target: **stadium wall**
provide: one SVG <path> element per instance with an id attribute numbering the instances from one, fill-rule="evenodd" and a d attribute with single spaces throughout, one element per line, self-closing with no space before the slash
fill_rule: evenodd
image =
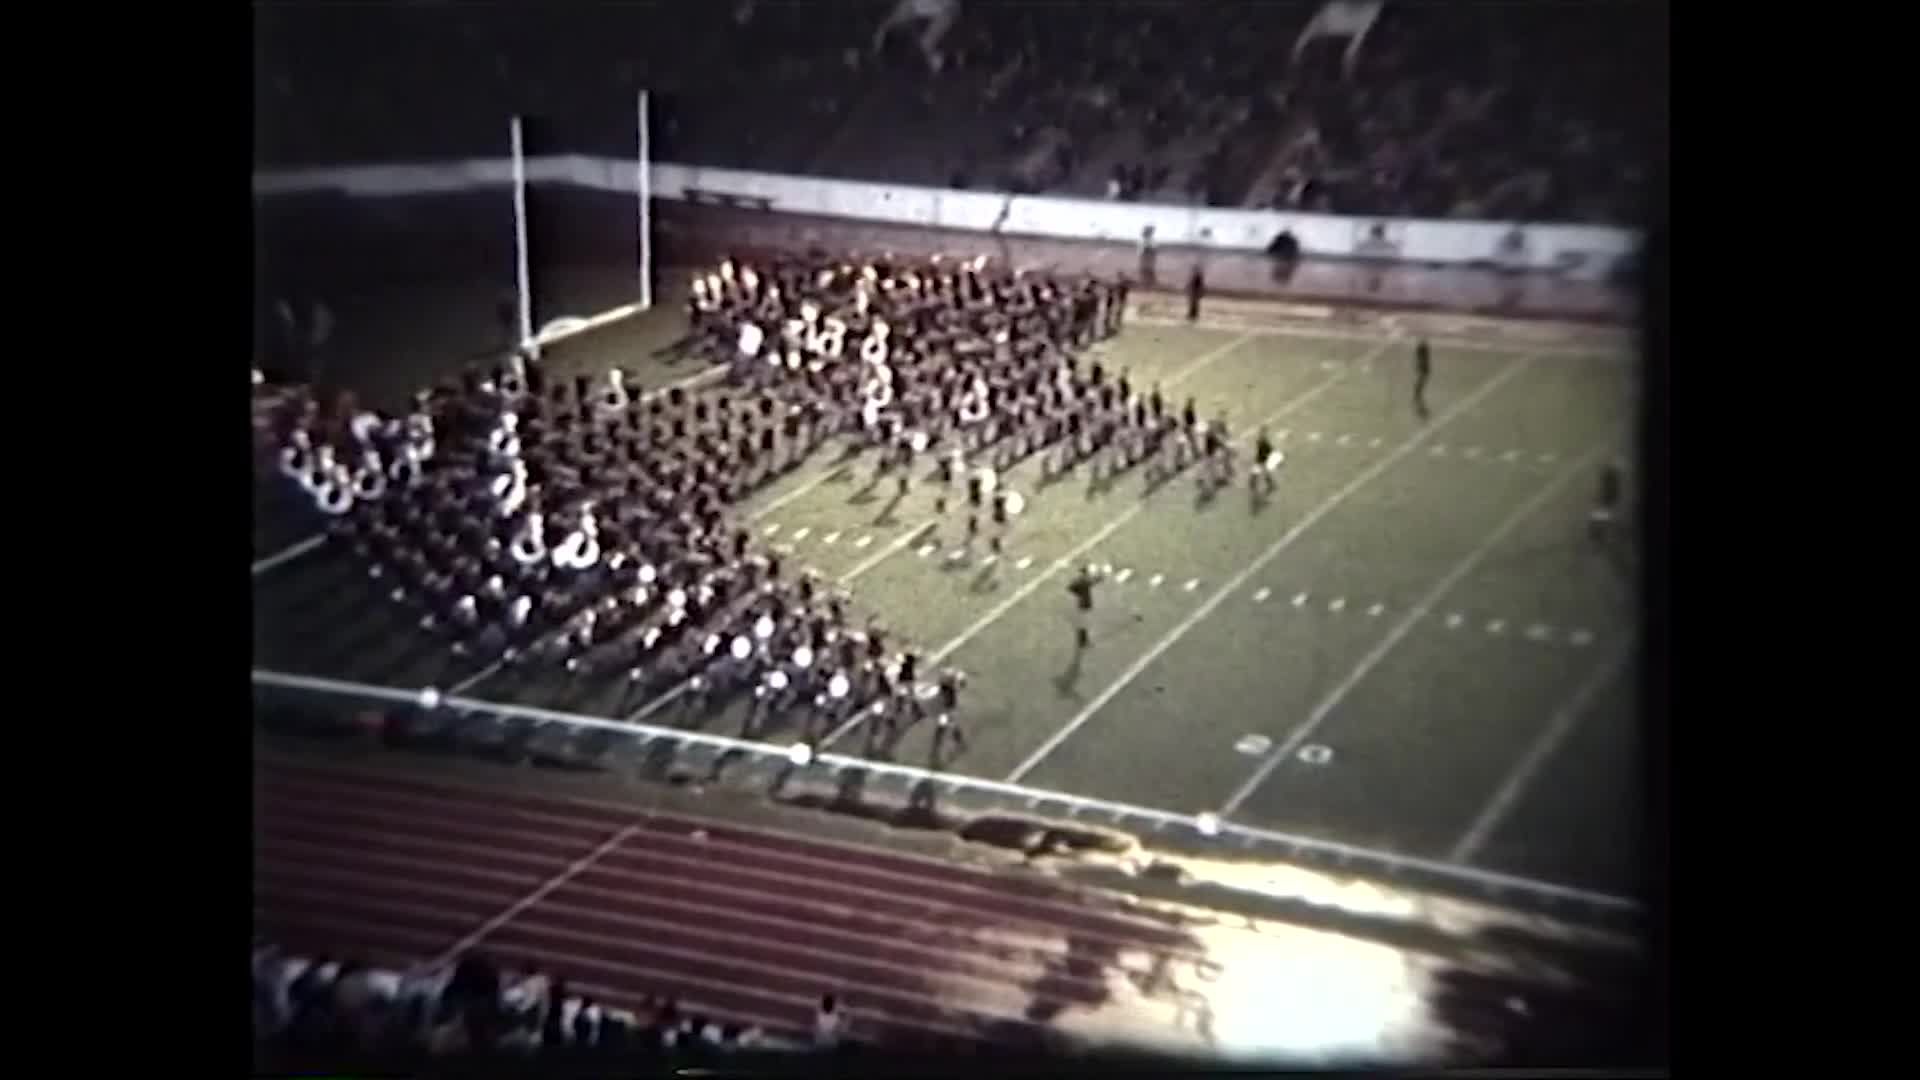
<path id="1" fill-rule="evenodd" d="M 1211 292 L 1301 303 L 1441 310 L 1619 324 L 1633 320 L 1634 298 L 1614 282 L 1636 239 L 1624 230 L 1541 226 L 1517 251 L 1498 226 L 1453 222 L 1413 223 L 1436 227 L 1423 234 L 1406 223 L 1382 223 L 1401 246 L 1397 255 L 1364 244 L 1372 224 L 1317 216 L 1043 199 L 750 174 L 656 165 L 655 266 L 686 266 L 734 253 L 820 249 L 958 255 L 991 254 L 1016 264 L 1141 277 L 1139 244 L 1116 235 L 1144 221 L 1155 226 L 1158 271 L 1165 285 L 1178 288 L 1191 264 L 1204 264 Z M 339 294 L 475 274 L 509 287 L 513 279 L 510 178 L 504 162 L 276 171 L 255 176 L 256 225 L 269 289 Z M 531 163 L 531 175 L 569 193 L 548 205 L 546 225 L 573 264 L 631 271 L 637 240 L 607 223 L 632 219 L 633 164 L 590 158 L 556 158 Z M 1282 275 L 1262 252 L 1273 233 L 1286 226 L 1303 238 L 1304 259 Z M 1427 247 L 1453 245 L 1457 259 L 1416 260 L 1412 239 Z M 1482 243 L 1493 250 L 1468 259 Z M 1310 236 L 1298 223 L 1316 222 Z"/>
<path id="2" fill-rule="evenodd" d="M 747 206 L 762 210 L 944 229 L 1073 240 L 1137 243 L 1149 229 L 1160 248 L 1262 251 L 1282 229 L 1294 232 L 1306 257 L 1371 259 L 1436 264 L 1486 265 L 1603 278 L 1632 256 L 1639 238 L 1629 230 L 1593 226 L 1349 217 L 1320 214 L 1149 204 L 977 192 L 760 173 L 662 162 L 652 165 L 651 182 L 656 199 Z M 292 170 L 257 174 L 256 195 L 336 193 L 365 198 L 445 194 L 504 187 L 512 182 L 509 161 L 477 159 L 460 162 Z M 528 162 L 528 180 L 633 195 L 639 183 L 632 160 L 562 155 Z"/>

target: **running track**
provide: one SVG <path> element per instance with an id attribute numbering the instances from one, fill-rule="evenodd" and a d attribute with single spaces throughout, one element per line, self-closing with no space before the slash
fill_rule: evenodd
<path id="1" fill-rule="evenodd" d="M 406 968 L 475 946 L 508 968 L 544 970 L 605 1003 L 638 1010 L 643 996 L 672 994 L 686 1011 L 804 1037 L 821 993 L 841 994 L 857 1039 L 920 1049 L 1036 1048 L 1057 1045 L 1045 1022 L 1065 1010 L 1098 1008 L 1109 997 L 1108 980 L 1128 979 L 1144 992 L 1167 963 L 1210 965 L 1178 916 L 1129 906 L 1123 899 L 915 856 L 575 798 L 489 790 L 261 755 L 255 765 L 254 915 L 257 932 L 291 947 Z"/>

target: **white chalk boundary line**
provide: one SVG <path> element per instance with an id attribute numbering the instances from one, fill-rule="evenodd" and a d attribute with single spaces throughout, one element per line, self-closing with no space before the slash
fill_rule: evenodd
<path id="1" fill-rule="evenodd" d="M 1405 329 L 1358 330 L 1335 327 L 1295 326 L 1282 324 L 1251 326 L 1242 323 L 1201 320 L 1192 324 L 1183 320 L 1140 315 L 1128 315 L 1127 324 L 1164 328 L 1197 329 L 1214 332 L 1238 333 L 1257 338 L 1296 338 L 1359 342 L 1404 341 L 1410 337 Z M 1548 344 L 1428 335 L 1425 339 L 1436 348 L 1530 356 L 1585 356 L 1600 360 L 1632 360 L 1637 356 L 1631 340 L 1616 342 L 1597 341 L 1591 344 Z"/>
<path id="2" fill-rule="evenodd" d="M 251 568 L 251 576 L 256 578 L 282 564 L 301 557 L 322 545 L 325 540 L 325 533 L 312 535 L 292 544 L 276 553 L 254 561 Z"/>
<path id="3" fill-rule="evenodd" d="M 896 539 L 865 558 L 841 575 L 837 580 L 842 584 L 848 584 L 862 576 L 882 562 L 910 544 L 935 526 L 935 522 L 927 521 L 911 529 L 905 531 Z"/>
<path id="4" fill-rule="evenodd" d="M 1624 668 L 1631 654 L 1631 640 L 1618 646 L 1614 655 L 1594 670 L 1553 717 L 1548 726 L 1532 744 L 1450 852 L 1450 861 L 1463 864 L 1470 863 L 1532 781 L 1537 772 L 1566 739 L 1599 692 L 1614 681 Z"/>
<path id="5" fill-rule="evenodd" d="M 1595 444 L 1511 512 L 1486 538 L 1421 598 L 1373 649 L 1368 652 L 1340 683 L 1330 690 L 1303 721 L 1226 801 L 1219 812 L 1224 816 L 1235 811 L 1300 745 L 1314 733 L 1353 688 L 1364 679 L 1441 599 L 1490 555 L 1502 540 L 1576 477 L 1587 475 L 1586 468 L 1612 445 L 1614 438 L 1610 435 Z"/>
<path id="6" fill-rule="evenodd" d="M 1508 367 L 1446 410 L 1434 424 L 1427 425 L 1368 467 L 1318 505 L 1158 641 L 1005 777 L 1008 783 L 1017 782 L 1036 767 L 1147 668 L 1230 597 L 1238 593 L 1250 579 L 1315 524 L 1418 447 L 1427 438 L 1527 368 L 1528 358 L 1511 362 Z"/>
<path id="7" fill-rule="evenodd" d="M 1220 833 L 1286 848 L 1297 857 L 1306 854 L 1331 859 L 1343 865 L 1358 863 L 1389 873 L 1413 869 L 1487 893 L 1513 892 L 1551 901 L 1567 901 L 1600 910 L 1637 913 L 1642 905 L 1631 899 L 1478 868 L 1243 825 L 1221 823 Z M 912 766 L 821 752 L 813 761 L 830 770 L 856 769 L 875 776 L 897 777 L 911 784 L 931 782 L 949 795 L 964 790 L 1029 801 L 1029 805 L 1053 804 L 1104 815 L 1116 822 L 1132 819 L 1154 822 L 1157 828 L 1195 825 L 1191 815 L 929 770 Z M 702 732 L 635 723 L 523 705 L 448 696 L 440 707 L 457 712 L 476 712 L 585 729 L 595 729 L 723 751 L 737 750 L 783 766 L 787 763 L 787 746 Z M 418 691 L 254 668 L 250 681 L 256 685 L 375 701 L 417 709 Z"/>

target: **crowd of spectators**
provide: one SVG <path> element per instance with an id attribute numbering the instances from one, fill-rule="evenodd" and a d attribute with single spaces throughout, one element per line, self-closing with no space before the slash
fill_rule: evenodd
<path id="1" fill-rule="evenodd" d="M 643 1000 L 637 1010 L 614 1008 L 570 987 L 564 978 L 539 972 L 506 972 L 478 955 L 439 970 L 398 971 L 325 956 L 304 956 L 267 942 L 256 942 L 252 956 L 253 1022 L 257 1058 L 285 1063 L 395 1062 L 471 1057 L 550 1061 L 557 1064 L 630 1064 L 648 1060 L 692 1065 L 739 1053 L 772 1053 L 841 1047 L 843 1011 L 830 995 L 821 1000 L 812 1040 L 806 1041 L 702 1014 L 668 997 Z"/>
<path id="2" fill-rule="evenodd" d="M 300 6 L 262 11 L 256 89 L 260 157 L 275 163 L 484 154 L 504 143 L 503 117 L 514 110 L 568 120 L 582 152 L 631 152 L 635 90 L 654 93 L 654 156 L 704 164 L 1028 192 L 1378 215 L 1581 221 L 1633 219 L 1646 193 L 1646 161 L 1664 130 L 1664 13 L 1656 4 L 1424 5 L 1390 1 L 1348 66 L 1339 39 L 1294 54 L 1294 43 L 1318 5 L 1310 0 L 1211 5 L 1149 0 L 1125 4 L 966 0 L 932 49 L 914 26 L 876 36 L 891 2 L 863 0 L 836 5 L 827 19 L 813 5 L 735 0 L 659 11 L 645 5 L 596 5 L 560 13 L 495 5 Z"/>

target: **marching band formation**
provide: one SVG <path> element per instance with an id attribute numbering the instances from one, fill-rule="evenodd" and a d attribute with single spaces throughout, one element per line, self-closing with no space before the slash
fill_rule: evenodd
<path id="1" fill-rule="evenodd" d="M 348 407 L 325 414 L 308 396 L 282 396 L 263 423 L 283 473 L 330 519 L 330 534 L 455 654 L 626 680 L 629 699 L 677 684 L 706 704 L 752 690 L 749 733 L 765 732 L 775 716 L 796 719 L 805 741 L 864 722 L 870 745 L 931 717 L 937 743 L 963 744 L 955 719 L 963 673 L 926 670 L 920 655 L 877 622 L 854 627 L 845 592 L 785 565 L 779 550 L 760 548 L 731 512 L 750 492 L 841 435 L 849 457 L 874 450 L 876 484 L 891 475 L 905 494 L 923 454 L 932 456 L 937 511 L 997 556 L 1026 499 L 1000 478 L 1019 462 L 1038 456 L 1042 484 L 1085 464 L 1098 484 L 1140 464 L 1156 482 L 1197 462 L 1202 484 L 1230 482 L 1230 456 L 1224 424 L 1200 422 L 1191 399 L 1175 416 L 1156 385 L 1143 390 L 1083 352 L 1120 329 L 1129 284 L 1004 270 L 983 259 L 839 262 L 813 256 L 755 265 L 730 260 L 692 282 L 689 346 L 726 373 L 712 388 L 648 394 L 622 370 L 555 381 L 527 355 L 469 368 L 416 395 L 404 417 Z"/>

